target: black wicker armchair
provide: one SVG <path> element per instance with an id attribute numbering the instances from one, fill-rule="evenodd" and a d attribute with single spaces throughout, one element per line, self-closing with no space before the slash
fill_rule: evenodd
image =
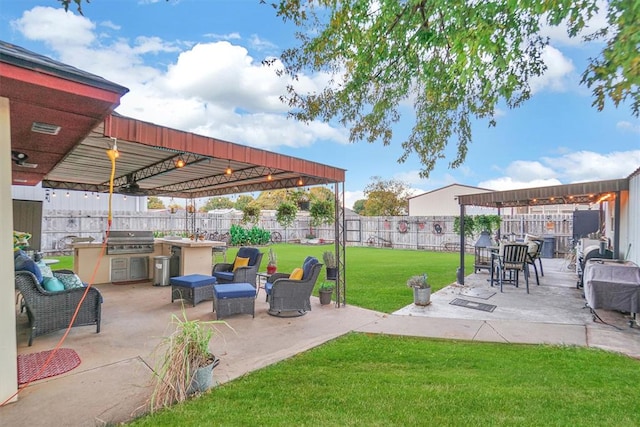
<path id="1" fill-rule="evenodd" d="M 55 331 L 67 328 L 76 309 L 83 296 L 86 288 L 82 287 L 74 288 L 56 292 L 49 292 L 42 287 L 33 273 L 26 271 L 15 271 L 15 288 L 21 293 L 29 320 L 29 325 L 31 330 L 28 345 L 32 345 L 33 338 Z M 90 288 L 73 324 L 74 327 L 79 326 L 96 325 L 96 333 L 100 333 L 101 310 L 102 296 L 97 288 Z"/>
<path id="2" fill-rule="evenodd" d="M 248 247 L 241 247 L 238 251 L 236 258 L 248 258 L 248 264 L 245 266 L 240 266 L 234 270 L 235 259 L 233 263 L 218 263 L 213 266 L 212 274 L 217 280 L 217 284 L 242 283 L 249 283 L 255 287 L 257 275 L 262 259 L 263 254 L 258 248 Z"/>
<path id="3" fill-rule="evenodd" d="M 310 297 L 312 293 L 316 282 L 322 268 L 323 264 L 316 262 L 309 266 L 307 270 L 300 280 L 290 279 L 288 273 L 276 273 L 270 276 L 265 287 L 269 304 L 268 314 L 280 317 L 291 317 L 300 316 L 311 310 Z"/>

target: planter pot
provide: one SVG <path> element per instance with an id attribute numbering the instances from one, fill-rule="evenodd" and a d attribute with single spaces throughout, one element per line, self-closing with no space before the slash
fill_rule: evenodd
<path id="1" fill-rule="evenodd" d="M 414 288 L 414 304 L 420 306 L 425 306 L 429 304 L 430 304 L 431 287 L 428 288 Z"/>
<path id="2" fill-rule="evenodd" d="M 209 389 L 214 385 L 213 376 L 213 369 L 219 364 L 219 360 L 213 356 L 213 361 L 209 364 L 203 367 L 197 368 L 196 369 L 192 377 L 191 382 L 187 390 L 187 395 L 193 394 L 197 392 L 203 392 Z"/>
<path id="3" fill-rule="evenodd" d="M 337 267 L 333 268 L 326 267 L 326 279 L 329 280 L 335 280 L 337 279 L 338 269 Z"/>
<path id="4" fill-rule="evenodd" d="M 267 274 L 271 275 L 275 273 L 277 270 L 277 266 L 273 265 L 268 265 L 266 269 Z"/>
<path id="5" fill-rule="evenodd" d="M 331 299 L 333 291 L 333 290 L 326 291 L 320 290 L 319 293 L 320 304 L 323 305 L 327 305 L 331 303 Z"/>

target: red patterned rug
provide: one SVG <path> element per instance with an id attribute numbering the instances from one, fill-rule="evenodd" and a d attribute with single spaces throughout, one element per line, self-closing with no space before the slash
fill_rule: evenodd
<path id="1" fill-rule="evenodd" d="M 61 348 L 55 352 L 52 358 L 41 373 L 40 370 L 51 354 L 54 350 L 49 350 L 36 353 L 18 355 L 17 365 L 18 367 L 18 384 L 23 384 L 31 381 L 35 381 L 65 373 L 77 367 L 82 362 L 77 354 L 73 349 Z"/>

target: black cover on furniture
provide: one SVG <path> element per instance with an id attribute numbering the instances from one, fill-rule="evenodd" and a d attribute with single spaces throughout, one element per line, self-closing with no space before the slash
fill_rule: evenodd
<path id="1" fill-rule="evenodd" d="M 33 338 L 55 331 L 67 328 L 79 302 L 87 288 L 74 288 L 56 292 L 49 292 L 43 288 L 32 273 L 27 271 L 15 271 L 15 288 L 20 291 L 23 298 L 29 321 L 31 331 L 28 346 L 32 345 Z M 102 296 L 97 288 L 90 288 L 74 322 L 73 327 L 79 326 L 96 325 L 96 333 L 100 333 L 101 309 Z M 59 270 L 58 272 L 71 272 Z"/>
<path id="2" fill-rule="evenodd" d="M 311 273 L 306 279 L 300 280 L 289 279 L 289 273 L 276 273 L 269 278 L 269 282 L 273 284 L 270 293 L 268 297 L 269 307 L 268 313 L 275 316 L 282 317 L 291 317 L 300 316 L 311 310 L 310 297 L 323 265 L 322 263 L 317 263 L 312 266 Z"/>

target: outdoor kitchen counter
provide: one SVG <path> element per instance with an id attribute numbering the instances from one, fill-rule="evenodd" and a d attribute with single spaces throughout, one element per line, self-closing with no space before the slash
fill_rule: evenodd
<path id="1" fill-rule="evenodd" d="M 162 255 L 171 256 L 171 246 L 181 247 L 180 275 L 195 274 L 202 274 L 211 275 L 212 267 L 212 248 L 225 246 L 225 242 L 211 241 L 192 241 L 188 239 L 173 240 L 169 239 L 155 239 L 153 253 L 117 254 L 109 255 L 105 253 L 101 258 L 102 242 L 80 243 L 73 244 L 74 254 L 74 270 L 83 282 L 95 284 L 110 283 L 114 281 L 113 276 L 114 266 L 129 268 L 133 273 L 134 262 L 139 266 L 142 259 L 148 267 L 144 277 L 131 277 L 130 280 L 153 280 L 154 268 L 153 257 Z"/>
<path id="2" fill-rule="evenodd" d="M 169 246 L 169 255 L 171 252 L 170 246 L 175 246 L 181 248 L 180 263 L 180 275 L 196 274 L 211 275 L 212 271 L 212 247 L 223 247 L 227 245 L 223 242 L 219 241 L 201 240 L 192 240 L 184 238 L 178 240 L 157 238 L 155 241 L 157 247 L 160 243 L 165 249 L 164 253 L 166 256 L 166 247 Z"/>

